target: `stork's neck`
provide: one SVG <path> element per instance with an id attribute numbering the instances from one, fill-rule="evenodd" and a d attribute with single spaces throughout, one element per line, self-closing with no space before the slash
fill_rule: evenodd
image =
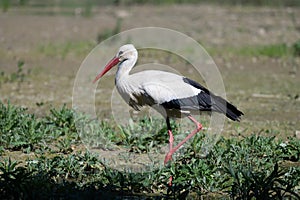
<path id="1" fill-rule="evenodd" d="M 129 75 L 129 73 L 134 66 L 137 60 L 137 58 L 132 58 L 128 59 L 124 61 L 119 64 L 118 69 L 117 71 L 115 80 L 116 82 L 117 83 L 122 80 L 127 78 Z"/>

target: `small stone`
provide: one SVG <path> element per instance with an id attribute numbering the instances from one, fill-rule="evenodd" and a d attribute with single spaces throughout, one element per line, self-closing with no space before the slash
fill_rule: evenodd
<path id="1" fill-rule="evenodd" d="M 284 148 L 287 146 L 287 143 L 283 143 L 285 142 L 279 144 L 279 145 Z"/>
<path id="2" fill-rule="evenodd" d="M 298 130 L 296 130 L 295 135 L 296 138 L 299 139 L 300 139 L 300 131 Z"/>

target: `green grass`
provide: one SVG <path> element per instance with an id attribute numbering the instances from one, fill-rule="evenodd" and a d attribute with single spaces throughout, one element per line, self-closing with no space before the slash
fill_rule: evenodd
<path id="1" fill-rule="evenodd" d="M 231 55 L 242 57 L 258 57 L 281 58 L 286 58 L 292 56 L 299 56 L 299 44 L 296 42 L 291 46 L 284 44 L 255 45 L 251 46 L 229 47 L 205 47 L 209 54 L 213 56 L 219 55 L 224 56 L 233 56 Z M 88 41 L 70 41 L 64 42 L 51 43 L 40 45 L 35 49 L 35 54 L 49 57 L 58 56 L 62 59 L 64 59 L 68 56 L 84 56 L 92 49 L 96 46 L 96 42 Z M 116 26 L 111 30 L 104 30 L 103 32 L 99 33 L 96 39 L 98 43 L 120 32 L 121 21 L 117 19 Z M 0 82 L 1 80 L 1 73 L 0 75 Z"/>
<path id="2" fill-rule="evenodd" d="M 201 144 L 205 139 L 205 134 L 200 134 L 194 137 L 190 145 L 186 147 L 182 154 L 178 155 L 175 160 L 165 167 L 160 167 L 139 173 L 128 170 L 124 171 L 119 171 L 108 166 L 96 155 L 82 148 L 80 135 L 77 131 L 81 124 L 91 124 L 92 128 L 90 130 L 96 136 L 108 140 L 114 145 L 137 154 L 146 154 L 150 151 L 155 151 L 159 145 L 168 145 L 165 121 L 148 118 L 141 119 L 136 125 L 120 127 L 115 127 L 104 121 L 100 122 L 93 120 L 64 106 L 59 109 L 52 108 L 47 116 L 40 117 L 27 113 L 26 109 L 7 104 L 0 103 L 0 136 L 0 195 L 1 199 L 24 199 L 41 198 L 46 199 L 103 198 L 114 199 L 118 198 L 143 199 L 165 199 L 172 198 L 176 199 L 188 197 L 194 199 L 208 198 L 237 199 L 276 199 L 299 198 L 300 174 L 300 141 L 292 137 L 284 141 L 278 138 L 252 135 L 240 139 L 236 138 L 221 138 L 215 145 L 209 154 L 204 158 L 199 155 L 201 151 Z M 176 136 L 181 128 L 174 123 L 172 124 Z M 170 175 L 174 178 L 172 187 L 167 184 Z"/>
<path id="3" fill-rule="evenodd" d="M 43 11 L 36 11 L 32 10 L 28 12 L 38 15 L 81 15 L 85 17 L 89 17 L 93 15 L 93 9 L 96 7 L 111 5 L 109 6 L 116 6 L 123 5 L 121 6 L 144 5 L 161 5 L 184 4 L 202 4 L 200 3 L 209 4 L 243 6 L 260 6 L 283 7 L 300 6 L 300 2 L 297 0 L 254 0 L 250 1 L 244 0 L 230 0 L 226 1 L 216 0 L 177 0 L 155 0 L 151 1 L 141 0 L 116 0 L 112 1 L 106 0 L 99 1 L 95 0 L 87 0 L 83 1 L 77 0 L 51 1 L 47 0 L 43 1 L 33 0 L 1 0 L 0 3 L 3 12 L 7 12 L 11 8 L 29 8 L 46 9 Z M 53 10 L 49 10 L 48 8 L 54 8 L 62 8 L 55 11 Z M 80 10 L 77 14 L 74 10 L 79 8 Z"/>
<path id="4" fill-rule="evenodd" d="M 3 71 L 0 71 L 0 87 L 3 83 L 12 82 L 16 82 L 20 83 L 23 82 L 27 75 L 28 76 L 30 74 L 30 70 L 24 71 L 24 69 L 23 67 L 25 63 L 23 60 L 19 60 L 17 63 L 17 70 L 13 72 L 8 74 Z"/>
<path id="5" fill-rule="evenodd" d="M 68 56 L 72 55 L 75 56 L 84 55 L 88 54 L 91 50 L 91 49 L 97 44 L 91 41 L 68 41 L 66 42 L 49 43 L 40 45 L 36 48 L 36 54 L 42 54 L 42 55 L 51 57 L 52 56 L 60 56 L 60 58 L 64 59 Z"/>
<path id="6" fill-rule="evenodd" d="M 300 56 L 300 40 L 299 40 L 295 42 L 292 47 L 293 47 L 293 52 L 295 56 Z"/>
<path id="7" fill-rule="evenodd" d="M 106 29 L 99 33 L 98 32 L 97 38 L 97 42 L 99 43 L 121 32 L 122 19 L 121 18 L 117 18 L 115 26 L 113 29 Z"/>
<path id="8" fill-rule="evenodd" d="M 11 5 L 15 6 L 20 5 L 29 5 L 37 7 L 53 6 L 68 7 L 74 8 L 82 6 L 83 7 L 88 6 L 86 5 L 92 6 L 115 5 L 121 5 L 144 4 L 152 4 L 156 5 L 167 4 L 180 4 L 211 3 L 215 3 L 225 5 L 241 5 L 264 6 L 300 6 L 299 1 L 295 0 L 254 0 L 250 1 L 244 0 L 228 0 L 230 1 L 212 0 L 209 1 L 207 0 L 155 0 L 150 1 L 144 0 L 117 0 L 113 1 L 105 0 L 100 1 L 94 0 L 88 0 L 84 1 L 76 0 L 67 0 L 55 2 L 47 0 L 42 2 L 37 0 L 22 0 L 18 1 L 10 0 L 2 0 L 2 4 L 7 7 Z"/>
<path id="9" fill-rule="evenodd" d="M 212 55 L 231 55 L 249 57 L 265 57 L 278 58 L 282 58 L 290 56 L 294 56 L 294 47 L 290 47 L 286 44 L 271 44 L 267 45 L 257 45 L 251 46 L 231 47 L 218 47 L 217 49 L 213 48 L 207 48 L 208 53 Z"/>

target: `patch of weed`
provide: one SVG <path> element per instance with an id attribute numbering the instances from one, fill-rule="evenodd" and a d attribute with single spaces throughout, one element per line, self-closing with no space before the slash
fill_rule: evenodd
<path id="1" fill-rule="evenodd" d="M 7 12 L 10 6 L 10 0 L 3 0 L 1 1 L 2 5 L 2 10 L 3 12 Z"/>
<path id="2" fill-rule="evenodd" d="M 25 77 L 29 75 L 30 71 L 29 69 L 26 73 L 24 70 L 24 66 L 25 62 L 23 60 L 19 60 L 17 64 L 17 71 L 15 72 L 9 73 L 11 74 L 6 74 L 5 72 L 1 71 L 0 74 L 0 86 L 2 83 L 11 82 L 16 82 L 20 83 L 24 81 Z"/>
<path id="3" fill-rule="evenodd" d="M 295 56 L 300 56 L 300 40 L 299 40 L 293 44 L 292 49 L 293 47 L 293 52 Z"/>
<path id="4" fill-rule="evenodd" d="M 97 35 L 97 42 L 99 43 L 121 32 L 121 27 L 122 19 L 120 18 L 118 18 L 116 22 L 115 27 L 112 29 L 106 29 L 102 31 L 102 32 Z"/>
<path id="5" fill-rule="evenodd" d="M 28 148 L 33 149 L 35 144 L 37 144 L 43 137 L 44 132 L 43 131 L 43 126 L 41 121 L 37 120 L 34 115 L 25 113 L 26 109 L 24 108 L 16 107 L 9 104 L 6 106 L 1 103 L 0 106 L 0 116 L 2 120 L 0 122 L 0 145 L 8 149 L 16 150 L 20 150 Z"/>
<path id="6" fill-rule="evenodd" d="M 81 55 L 86 55 L 91 49 L 95 45 L 93 42 L 89 41 L 75 41 L 77 42 L 71 41 L 66 41 L 68 42 L 54 43 L 50 43 L 41 45 L 37 47 L 37 53 L 40 53 L 46 56 L 56 56 L 62 58 L 60 59 L 65 59 L 67 56 L 72 55 L 78 56 Z"/>
<path id="7" fill-rule="evenodd" d="M 141 152 L 139 153 L 145 152 L 143 153 L 148 152 L 154 149 L 158 149 L 159 145 L 163 145 L 167 144 L 168 140 L 167 134 L 167 127 L 164 122 L 162 124 L 162 120 L 150 118 L 144 118 L 138 121 L 138 123 L 132 123 L 128 126 L 123 126 L 119 127 L 122 135 L 122 145 L 124 145 L 130 148 L 130 151 L 135 152 Z M 173 130 L 177 132 L 178 128 L 177 125 L 172 121 L 171 124 Z"/>
<path id="8" fill-rule="evenodd" d="M 274 58 L 279 58 L 286 57 L 292 55 L 293 55 L 293 51 L 291 47 L 290 47 L 286 44 L 272 44 L 268 45 L 260 45 L 252 46 L 232 47 L 228 47 L 220 48 L 216 49 L 210 48 L 207 49 L 210 54 L 214 55 L 218 54 L 223 55 L 229 55 L 233 54 L 239 56 L 262 57 L 260 56 L 262 56 Z"/>

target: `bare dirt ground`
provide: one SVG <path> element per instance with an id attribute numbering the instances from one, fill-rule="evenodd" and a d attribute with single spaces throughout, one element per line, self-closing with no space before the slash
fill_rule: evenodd
<path id="1" fill-rule="evenodd" d="M 23 8 L 12 8 L 6 13 L 0 13 L 0 70 L 7 74 L 16 71 L 18 61 L 24 61 L 25 81 L 21 83 L 15 82 L 7 82 L 0 85 L 0 100 L 5 102 L 9 101 L 13 104 L 29 107 L 29 111 L 41 115 L 52 106 L 72 105 L 72 92 L 75 75 L 81 63 L 87 54 L 95 47 L 98 34 L 108 29 L 114 29 L 118 17 L 122 18 L 121 31 L 137 27 L 154 26 L 173 29 L 190 36 L 208 48 L 215 49 L 227 49 L 223 47 L 239 47 L 285 43 L 290 45 L 300 38 L 300 8 L 237 7 L 223 7 L 208 5 L 181 5 L 179 6 L 159 6 L 108 7 L 94 8 L 92 16 L 84 17 L 75 14 L 78 10 L 71 10 L 69 14 L 61 14 L 62 10 L 55 8 L 51 9 Z M 299 58 L 289 57 L 277 58 L 246 56 L 229 54 L 222 52 L 214 54 L 213 58 L 222 74 L 224 81 L 228 98 L 245 113 L 243 120 L 239 125 L 229 122 L 225 128 L 228 133 L 235 135 L 244 131 L 250 133 L 279 134 L 283 136 L 293 136 L 296 130 L 300 130 L 300 93 Z M 67 50 L 66 56 L 62 56 L 63 50 L 69 44 L 82 44 L 83 50 L 76 46 Z M 30 68 L 30 74 L 26 73 Z"/>

